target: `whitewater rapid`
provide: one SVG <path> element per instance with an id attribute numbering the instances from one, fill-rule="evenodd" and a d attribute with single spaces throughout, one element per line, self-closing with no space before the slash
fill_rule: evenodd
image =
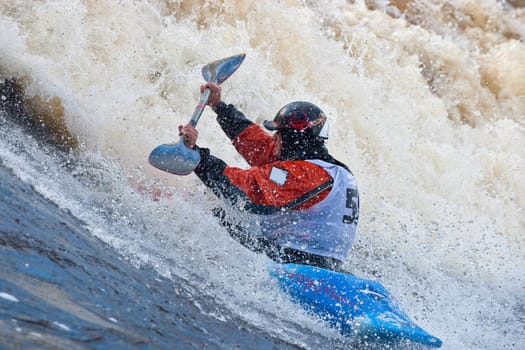
<path id="1" fill-rule="evenodd" d="M 244 51 L 248 56 L 240 69 L 223 86 L 223 100 L 236 105 L 257 123 L 272 117 L 281 106 L 292 100 L 307 100 L 319 105 L 327 113 L 331 127 L 328 147 L 334 156 L 349 165 L 359 182 L 362 203 L 358 236 L 344 267 L 362 277 L 379 278 L 417 322 L 444 341 L 444 349 L 481 349 L 518 348 L 525 343 L 525 285 L 523 270 L 525 263 L 525 153 L 525 11 L 518 2 L 478 1 L 218 1 L 4 1 L 0 1 L 0 79 L 16 83 L 26 111 L 74 158 L 74 172 L 51 153 L 39 151 L 38 146 L 19 146 L 25 136 L 5 138 L 0 142 L 2 162 L 49 199 L 88 224 L 90 231 L 138 264 L 150 264 L 166 277 L 173 273 L 196 286 L 253 325 L 308 348 L 316 348 L 311 335 L 341 340 L 338 335 L 301 312 L 274 289 L 264 270 L 266 258 L 239 247 L 216 222 L 209 209 L 221 204 L 207 192 L 194 176 L 177 177 L 159 172 L 147 164 L 147 155 L 156 144 L 177 140 L 177 126 L 188 121 L 199 97 L 200 69 L 203 64 Z M 219 129 L 210 110 L 205 111 L 199 123 L 200 142 L 231 165 L 246 166 Z"/>

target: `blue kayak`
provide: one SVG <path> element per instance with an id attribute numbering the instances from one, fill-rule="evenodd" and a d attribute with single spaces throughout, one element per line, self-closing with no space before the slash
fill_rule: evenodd
<path id="1" fill-rule="evenodd" d="M 364 337 L 368 340 L 390 343 L 407 341 L 423 344 L 430 347 L 441 347 L 442 341 L 431 335 L 416 324 L 403 312 L 396 301 L 380 282 L 363 279 L 351 275 L 305 265 L 269 263 L 268 268 L 271 276 L 277 279 L 280 288 L 290 295 L 293 301 L 301 305 L 308 311 L 326 321 L 332 327 L 337 328 L 342 335 L 353 337 Z"/>

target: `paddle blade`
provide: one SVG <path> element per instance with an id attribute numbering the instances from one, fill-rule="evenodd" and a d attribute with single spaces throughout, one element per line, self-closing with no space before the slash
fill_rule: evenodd
<path id="1" fill-rule="evenodd" d="M 210 63 L 206 65 L 202 68 L 202 75 L 205 81 L 215 83 L 220 85 L 222 83 L 226 80 L 237 70 L 244 60 L 246 55 L 243 53 L 226 58 Z"/>
<path id="2" fill-rule="evenodd" d="M 200 161 L 200 154 L 196 151 L 188 148 L 181 142 L 176 143 L 158 145 L 150 154 L 148 160 L 150 164 L 159 169 L 175 175 L 188 175 L 196 168 Z"/>

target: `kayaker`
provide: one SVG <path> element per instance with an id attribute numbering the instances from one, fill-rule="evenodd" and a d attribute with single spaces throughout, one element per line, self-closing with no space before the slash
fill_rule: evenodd
<path id="1" fill-rule="evenodd" d="M 265 128 L 276 133 L 271 136 L 232 105 L 221 102 L 221 87 L 211 82 L 201 86 L 201 93 L 208 87 L 211 93 L 207 103 L 216 113 L 218 123 L 235 148 L 251 167 L 247 169 L 229 166 L 222 160 L 210 154 L 210 150 L 196 145 L 198 133 L 192 125 L 178 126 L 186 147 L 198 150 L 202 159 L 194 172 L 207 187 L 230 205 L 216 212 L 222 224 L 228 228 L 231 235 L 244 245 L 255 251 L 264 252 L 272 259 L 280 263 L 300 263 L 340 271 L 354 240 L 359 216 L 359 197 L 356 181 L 348 167 L 330 155 L 325 145 L 328 125 L 326 116 L 321 109 L 312 103 L 300 101 L 290 103 L 281 108 L 272 121 L 266 120 L 263 124 Z"/>

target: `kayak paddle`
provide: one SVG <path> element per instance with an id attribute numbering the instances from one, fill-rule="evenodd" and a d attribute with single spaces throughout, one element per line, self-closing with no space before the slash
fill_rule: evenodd
<path id="1" fill-rule="evenodd" d="M 196 168 L 200 161 L 200 155 L 197 151 L 187 148 L 184 144 L 184 137 L 181 137 L 178 143 L 163 144 L 156 147 L 150 154 L 148 160 L 150 164 L 159 169 L 177 175 L 188 175 Z M 202 69 L 202 75 L 205 81 L 214 83 L 219 85 L 229 78 L 237 69 L 241 64 L 245 58 L 245 54 L 239 54 L 216 61 L 205 65 Z M 201 95 L 200 99 L 189 122 L 193 126 L 195 127 L 205 108 L 211 92 L 210 89 L 206 89 Z"/>

